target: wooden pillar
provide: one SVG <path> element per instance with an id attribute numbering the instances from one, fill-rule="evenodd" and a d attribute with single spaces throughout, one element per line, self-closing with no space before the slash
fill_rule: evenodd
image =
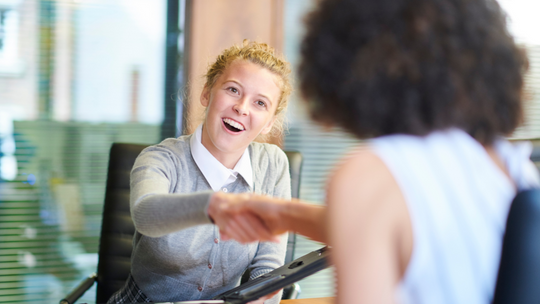
<path id="1" fill-rule="evenodd" d="M 204 83 L 203 76 L 206 72 L 208 66 L 222 50 L 234 44 L 240 44 L 244 39 L 248 39 L 269 44 L 279 53 L 283 53 L 283 14 L 284 0 L 186 0 L 186 21 L 185 72 L 185 76 L 189 89 L 186 93 L 184 105 L 184 134 L 191 134 L 204 119 L 204 108 L 200 103 L 200 96 Z M 268 141 L 274 143 L 280 143 L 280 138 L 274 138 Z"/>

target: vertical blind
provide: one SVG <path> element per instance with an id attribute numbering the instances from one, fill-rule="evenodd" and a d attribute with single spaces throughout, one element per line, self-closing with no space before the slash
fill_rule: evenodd
<path id="1" fill-rule="evenodd" d="M 285 140 L 285 148 L 288 150 L 296 150 L 302 153 L 304 160 L 301 178 L 300 198 L 309 202 L 317 204 L 323 204 L 325 197 L 325 185 L 330 173 L 332 169 L 343 155 L 352 148 L 358 146 L 361 142 L 338 130 L 329 131 L 324 130 L 307 120 L 296 117 L 295 122 L 289 128 L 289 132 Z M 302 292 L 300 298 L 326 297 L 333 296 L 335 290 L 333 269 L 329 268 L 299 282 Z M 320 248 L 325 245 L 297 235 L 295 256 L 298 257 Z"/>
<path id="2" fill-rule="evenodd" d="M 324 200 L 324 185 L 329 171 L 347 148 L 353 145 L 356 141 L 342 133 L 332 132 L 325 132 L 308 120 L 305 115 L 298 95 L 293 93 L 287 112 L 288 130 L 285 135 L 284 146 L 285 150 L 295 150 L 302 153 L 304 161 L 301 176 L 300 191 L 299 198 L 315 204 L 322 204 Z M 286 57 L 292 65 L 294 74 L 296 66 L 299 62 L 299 44 L 304 32 L 304 27 L 302 21 L 303 16 L 317 3 L 312 0 L 285 1 L 284 24 L 284 52 Z M 326 297 L 334 295 L 334 282 L 333 269 L 329 268 L 300 281 L 299 285 L 301 289 L 300 298 Z M 299 257 L 325 245 L 315 242 L 301 236 L 296 237 L 295 259 Z"/>
<path id="3" fill-rule="evenodd" d="M 522 44 L 521 45 L 525 50 L 528 56 L 529 64 L 529 69 L 526 74 L 525 79 L 524 100 L 525 98 L 525 121 L 522 127 L 518 128 L 512 136 L 515 139 L 536 139 L 540 138 L 540 45 Z"/>

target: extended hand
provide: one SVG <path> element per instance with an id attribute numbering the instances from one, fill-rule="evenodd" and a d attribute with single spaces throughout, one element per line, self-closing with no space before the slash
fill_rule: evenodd
<path id="1" fill-rule="evenodd" d="M 326 214 L 326 206 L 318 206 L 298 200 L 284 200 L 262 195 L 246 194 L 230 194 L 218 192 L 211 197 L 208 214 L 219 228 L 223 240 L 234 239 L 242 243 L 258 241 L 278 241 L 277 236 L 287 231 L 292 231 L 323 243 L 327 243 Z"/>
<path id="2" fill-rule="evenodd" d="M 279 215 L 283 205 L 283 201 L 266 196 L 247 194 L 230 194 L 221 192 L 217 192 L 211 198 L 208 210 L 208 215 L 213 219 L 215 224 L 219 227 L 222 239 L 234 239 L 241 243 L 245 243 L 257 241 L 268 241 L 279 242 L 277 235 L 284 233 L 287 230 L 282 227 Z"/>
<path id="3" fill-rule="evenodd" d="M 233 194 L 217 192 L 211 197 L 208 209 L 208 215 L 212 218 L 214 222 L 220 229 L 221 238 L 224 240 L 233 239 L 241 243 L 247 243 L 257 241 L 268 241 L 279 242 L 278 238 L 272 234 L 261 218 L 249 210 L 249 202 L 252 196 L 251 194 Z"/>

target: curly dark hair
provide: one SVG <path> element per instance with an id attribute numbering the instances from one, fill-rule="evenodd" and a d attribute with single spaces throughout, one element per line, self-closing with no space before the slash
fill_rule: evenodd
<path id="1" fill-rule="evenodd" d="M 483 144 L 490 145 L 497 136 L 510 134 L 523 120 L 522 98 L 523 76 L 527 68 L 526 55 L 516 45 L 506 27 L 505 15 L 495 0 L 323 0 L 306 18 L 307 33 L 301 45 L 302 60 L 299 69 L 300 87 L 314 121 L 341 127 L 360 138 L 366 138 L 397 133 L 420 135 L 451 127 L 461 128 Z"/>

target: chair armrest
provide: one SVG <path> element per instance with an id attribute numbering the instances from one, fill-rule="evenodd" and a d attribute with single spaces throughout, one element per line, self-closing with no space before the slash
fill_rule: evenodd
<path id="1" fill-rule="evenodd" d="M 87 290 L 91 288 L 94 283 L 97 279 L 97 275 L 95 272 L 85 279 L 73 290 L 65 297 L 61 300 L 60 300 L 59 304 L 72 304 L 80 298 Z"/>
<path id="2" fill-rule="evenodd" d="M 283 289 L 282 300 L 291 299 L 297 299 L 299 296 L 301 292 L 301 289 L 299 284 L 298 283 L 294 283 L 288 286 Z"/>

